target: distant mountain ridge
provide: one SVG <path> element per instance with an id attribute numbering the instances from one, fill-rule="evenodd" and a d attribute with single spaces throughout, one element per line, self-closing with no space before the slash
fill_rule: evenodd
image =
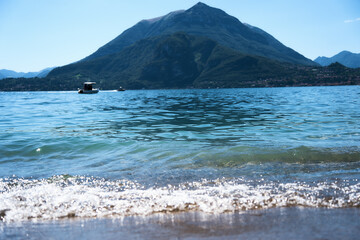
<path id="1" fill-rule="evenodd" d="M 25 78 L 42 77 L 46 77 L 49 72 L 55 68 L 56 67 L 50 67 L 37 72 L 18 72 L 10 70 L 5 69 L 1 69 L 0 72 L 0 79 L 9 78 Z"/>
<path id="2" fill-rule="evenodd" d="M 230 48 L 223 46 L 211 39 L 204 37 L 191 35 L 181 32 L 173 34 L 151 37 L 137 42 L 125 48 L 121 52 L 86 61 L 82 61 L 54 69 L 46 78 L 32 78 L 28 79 L 20 78 L 7 79 L 0 81 L 0 91 L 38 91 L 75 90 L 83 85 L 83 81 L 96 81 L 101 90 L 116 89 L 120 86 L 130 89 L 167 89 L 190 88 L 225 88 L 258 87 L 312 86 L 353 85 L 360 85 L 360 68 L 356 69 L 348 68 L 338 63 L 334 63 L 327 67 L 296 65 L 253 55 L 242 54 Z"/>
<path id="3" fill-rule="evenodd" d="M 170 34 L 178 32 L 184 32 L 193 35 L 206 37 L 216 41 L 222 45 L 231 48 L 244 54 L 257 55 L 284 62 L 306 65 L 317 65 L 314 62 L 282 44 L 269 34 L 262 30 L 242 23 L 236 18 L 219 9 L 211 7 L 200 2 L 188 10 L 172 12 L 164 16 L 148 20 L 143 20 L 125 31 L 117 37 L 97 50 L 97 51 L 84 59 L 85 61 L 99 57 L 120 52 L 124 48 L 133 44 L 137 41 L 150 37 Z"/>
<path id="4" fill-rule="evenodd" d="M 360 68 L 360 53 L 354 53 L 347 51 L 343 51 L 329 58 L 327 57 L 319 57 L 314 60 L 314 61 L 318 63 L 322 66 L 327 66 L 333 63 L 337 62 L 347 67 L 354 68 Z"/>

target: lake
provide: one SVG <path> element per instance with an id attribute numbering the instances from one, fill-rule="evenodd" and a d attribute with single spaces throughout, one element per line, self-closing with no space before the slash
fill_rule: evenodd
<path id="1" fill-rule="evenodd" d="M 175 90 L 102 91 L 93 95 L 84 95 L 73 92 L 0 92 L 0 219 L 0 238 L 53 238 L 58 239 L 80 237 L 89 239 L 108 238 L 198 238 L 202 237 L 227 238 L 307 239 L 312 238 L 356 239 L 360 233 L 360 86 L 333 87 Z"/>

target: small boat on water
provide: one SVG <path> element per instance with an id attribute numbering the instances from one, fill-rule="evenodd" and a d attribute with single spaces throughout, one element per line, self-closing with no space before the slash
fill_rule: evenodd
<path id="1" fill-rule="evenodd" d="M 81 94 L 94 94 L 99 92 L 99 89 L 95 88 L 93 88 L 93 84 L 94 85 L 97 83 L 95 82 L 84 82 L 84 85 L 83 89 L 78 89 L 78 93 Z"/>
<path id="2" fill-rule="evenodd" d="M 120 86 L 116 91 L 125 91 L 125 89 Z"/>

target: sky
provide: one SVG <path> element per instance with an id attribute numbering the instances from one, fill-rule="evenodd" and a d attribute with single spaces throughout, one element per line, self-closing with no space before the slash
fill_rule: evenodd
<path id="1" fill-rule="evenodd" d="M 39 71 L 45 68 L 65 65 L 79 60 L 89 55 L 141 20 L 155 18 L 176 10 L 185 10 L 196 4 L 200 0 L 64 0 L 0 0 L 0 69 L 7 69 L 22 72 Z M 221 9 L 245 23 L 261 28 L 289 47 L 312 60 L 319 56 L 325 56 L 330 57 L 344 50 L 360 54 L 360 0 L 201 0 L 207 5 Z"/>

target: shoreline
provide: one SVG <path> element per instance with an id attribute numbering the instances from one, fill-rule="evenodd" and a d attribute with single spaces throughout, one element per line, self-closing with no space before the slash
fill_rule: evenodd
<path id="1" fill-rule="evenodd" d="M 360 208 L 342 208 L 336 209 L 316 208 L 290 207 L 288 208 L 276 208 L 261 210 L 254 210 L 234 213 L 212 214 L 197 212 L 174 213 L 170 214 L 153 214 L 146 216 L 130 216 L 118 218 L 76 219 L 66 219 L 50 221 L 30 221 L 18 223 L 0 223 L 0 237 L 15 239 L 98 239 L 194 239 L 202 238 L 213 239 L 232 239 L 236 238 L 247 239 L 356 239 L 360 234 Z"/>
<path id="2" fill-rule="evenodd" d="M 347 83 L 343 84 L 312 84 L 292 85 L 264 86 L 263 85 L 259 86 L 254 86 L 232 87 L 219 87 L 197 88 L 193 87 L 187 88 L 152 88 L 135 89 L 130 88 L 125 91 L 159 91 L 170 90 L 168 91 L 175 90 L 222 90 L 235 89 L 271 89 L 282 88 L 280 89 L 287 88 L 308 88 L 315 87 L 319 88 L 324 87 L 347 87 L 360 86 L 360 83 L 354 84 L 350 84 Z M 11 93 L 11 92 L 18 93 L 36 92 L 43 93 L 58 93 L 65 92 L 63 93 L 72 92 L 77 93 L 78 89 L 65 89 L 49 90 L 51 89 L 45 90 L 29 90 L 31 89 L 23 90 L 4 90 L 0 89 L 0 92 L 4 92 Z M 104 92 L 119 92 L 115 89 L 101 89 L 100 87 L 99 91 Z"/>

